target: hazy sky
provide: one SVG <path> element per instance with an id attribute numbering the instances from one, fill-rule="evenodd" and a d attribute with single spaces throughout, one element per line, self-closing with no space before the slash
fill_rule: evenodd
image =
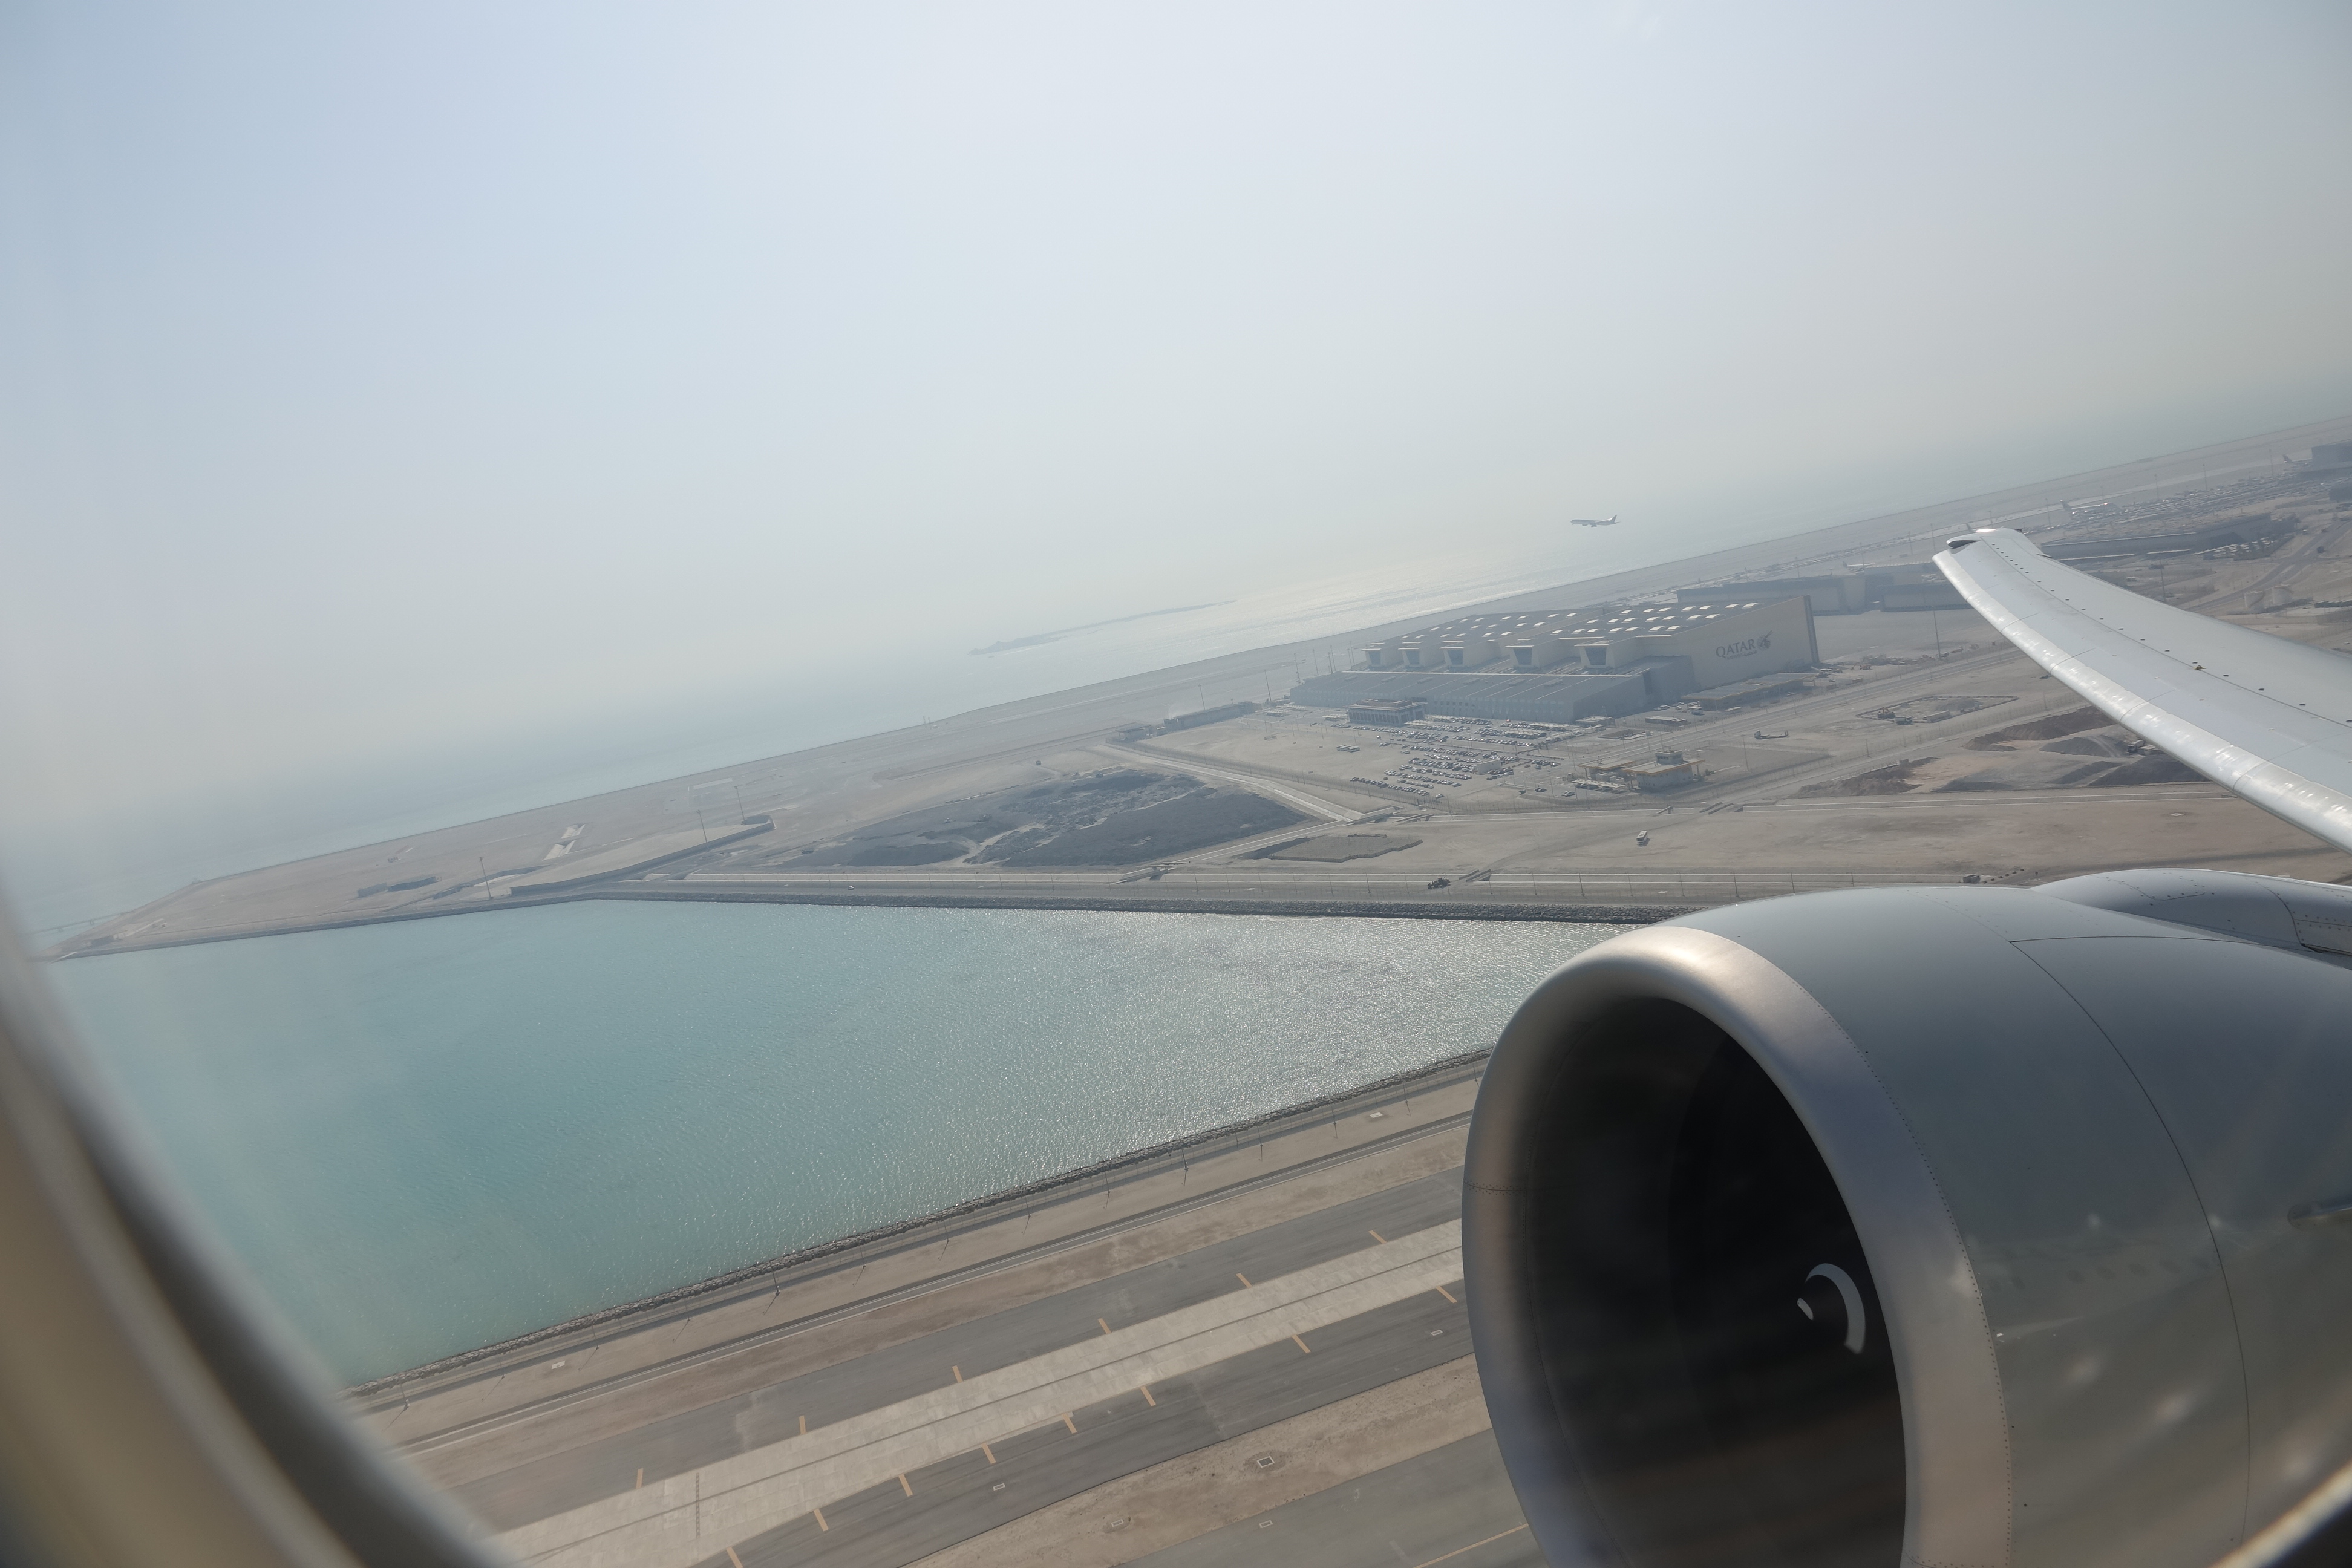
<path id="1" fill-rule="evenodd" d="M 2352 10 L 2331 4 L 1899 6 L 1448 4 L 446 5 L 16 3 L 0 12 L 0 698 L 9 710 L 0 824 L 144 811 L 173 795 L 472 757 L 511 764 L 541 741 L 748 691 L 782 715 L 772 749 L 935 713 L 975 691 L 967 647 L 1061 626 L 1349 574 L 1624 564 L 1802 516 L 1816 521 L 2352 411 Z M 1601 544 L 1537 525 L 1597 509 L 1643 522 Z"/>

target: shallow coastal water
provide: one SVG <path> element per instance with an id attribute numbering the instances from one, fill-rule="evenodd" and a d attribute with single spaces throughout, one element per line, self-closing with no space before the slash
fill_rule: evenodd
<path id="1" fill-rule="evenodd" d="M 1484 1047 L 1541 976 L 1616 928 L 1545 923 L 1095 912 L 592 902 L 77 960 L 46 970 L 131 1117 L 234 1255 L 340 1378 L 362 1380 L 855 1232 Z"/>

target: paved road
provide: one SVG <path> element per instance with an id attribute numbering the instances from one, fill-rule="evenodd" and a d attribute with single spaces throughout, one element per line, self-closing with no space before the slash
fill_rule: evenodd
<path id="1" fill-rule="evenodd" d="M 1312 1337 L 1310 1354 L 1286 1343 L 1270 1346 L 1154 1388 L 1155 1405 L 1137 1394 L 1073 1414 L 1073 1429 L 1054 1424 L 994 1447 L 995 1464 L 975 1453 L 908 1475 L 906 1488 L 888 1482 L 825 1510 L 827 1530 L 805 1516 L 734 1548 L 745 1568 L 815 1563 L 849 1568 L 894 1568 L 1116 1478 L 1387 1384 L 1460 1356 L 1469 1342 L 1464 1308 L 1432 1293 L 1331 1326 Z M 723 1552 L 707 1560 L 707 1568 L 733 1568 Z"/>
<path id="2" fill-rule="evenodd" d="M 1238 1568 L 1278 1562 L 1286 1568 L 1538 1568 L 1547 1565 L 1526 1527 L 1491 1433 L 1486 1431 L 1133 1561 L 1129 1568 Z"/>
<path id="3" fill-rule="evenodd" d="M 1234 1291 L 1243 1279 L 1265 1280 L 1341 1257 L 1458 1216 L 1459 1167 L 718 1402 L 469 1483 L 453 1493 L 485 1524 L 502 1531 L 606 1497 L 650 1482 L 798 1435 L 801 1420 L 821 1426 L 1053 1351 L 1087 1338 Z M 1308 1358 L 1286 1344 L 1266 1360 L 1283 1371 L 1265 1400 L 1254 1403 L 1227 1388 L 1234 1377 L 1247 1378 L 1264 1352 L 1254 1352 L 1153 1392 L 1158 1407 L 1135 1395 L 1151 1457 L 1103 1472 L 1097 1458 L 1080 1466 L 1087 1479 L 1054 1497 L 1398 1377 L 1459 1354 L 1467 1325 L 1433 1294 L 1410 1310 L 1386 1309 L 1325 1331 L 1336 1342 Z M 1362 1383 L 1349 1352 L 1360 1330 L 1380 1344 L 1374 1362 L 1402 1366 Z M 1213 1415 L 1207 1438 L 1186 1427 L 1187 1385 Z M 1121 1455 L 1132 1446 L 1117 1435 L 1132 1413 L 1112 1408 L 1105 1439 Z M 971 1523 L 968 1510 L 956 1510 L 966 1521 L 928 1551 L 999 1521 Z M 1044 1505 L 1031 1500 L 1013 1514 Z"/>

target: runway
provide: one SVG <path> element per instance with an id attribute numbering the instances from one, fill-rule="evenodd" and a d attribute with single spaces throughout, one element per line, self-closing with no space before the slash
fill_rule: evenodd
<path id="1" fill-rule="evenodd" d="M 1459 1173 L 1456 1169 L 883 1349 L 800 1377 L 749 1391 L 459 1487 L 455 1493 L 483 1522 L 501 1531 L 680 1475 L 817 1429 L 1019 1365 L 1141 1321 L 1152 1321 L 1243 1293 L 1248 1280 L 1266 1281 L 1377 1250 L 1380 1237 L 1406 1237 L 1447 1225 L 1459 1214 Z M 1334 1350 L 1317 1362 L 1293 1349 L 1274 1360 L 1286 1371 L 1276 1384 L 1306 1391 L 1319 1404 L 1339 1396 L 1346 1355 Z M 1185 1401 L 1152 1389 L 1178 1426 Z M 1459 1345 L 1433 1347 L 1446 1353 L 1413 1360 L 1412 1371 L 1459 1352 Z M 1212 1368 L 1191 1380 L 1217 1387 L 1222 1373 Z"/>
<path id="2" fill-rule="evenodd" d="M 375 1391 L 370 1420 L 391 1436 L 413 1427 L 409 1451 L 478 1524 L 530 1560 L 575 1568 L 819 1562 L 894 1568 L 952 1548 L 974 1563 L 1004 1559 L 990 1532 L 1013 1526 L 1034 1541 L 1074 1531 L 1132 1557 L 1210 1532 L 1272 1500 L 1286 1506 L 1484 1427 L 1458 1276 L 1459 1151 L 1475 1067 L 1454 1066 L 1145 1162 L 1118 1179 L 980 1211 L 801 1268 Z M 1140 1486 L 1160 1500 L 1152 1523 L 1118 1541 L 1097 1515 L 1139 1516 L 1144 1505 L 1117 1500 Z"/>
<path id="3" fill-rule="evenodd" d="M 1154 1404 L 1137 1394 L 1075 1413 L 1071 1427 L 1055 1422 L 993 1447 L 995 1464 L 977 1452 L 908 1474 L 907 1489 L 887 1481 L 825 1510 L 827 1528 L 820 1529 L 812 1514 L 734 1545 L 744 1566 L 811 1563 L 894 1568 L 1127 1473 L 1271 1425 L 1287 1416 L 1384 1384 L 1463 1353 L 1468 1343 L 1464 1310 L 1432 1293 L 1334 1326 L 1316 1336 L 1311 1355 L 1286 1344 L 1273 1345 L 1153 1389 Z M 715 1565 L 730 1562 L 721 1550 L 699 1560 Z"/>
<path id="4" fill-rule="evenodd" d="M 1527 1529 L 1491 1433 L 1480 1433 L 1247 1520 L 1238 1521 L 1185 1542 L 1131 1560 L 1135 1568 L 1229 1568 L 1279 1560 L 1286 1568 L 1360 1568 L 1374 1563 L 1419 1568 L 1545 1568 L 1545 1560 Z"/>

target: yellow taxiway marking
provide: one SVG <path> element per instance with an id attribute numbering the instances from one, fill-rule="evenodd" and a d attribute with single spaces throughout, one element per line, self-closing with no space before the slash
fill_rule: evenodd
<path id="1" fill-rule="evenodd" d="M 1112 1331 L 1108 1328 L 1107 1321 L 1102 1318 L 1098 1317 L 1097 1321 L 1103 1331 L 1107 1336 Z"/>
<path id="2" fill-rule="evenodd" d="M 1066 1412 L 1062 1418 L 1067 1429 L 1072 1435 L 1076 1434 L 1074 1420 L 1071 1413 Z"/>
<path id="3" fill-rule="evenodd" d="M 823 1514 L 821 1507 L 814 1507 L 812 1511 L 821 1531 L 828 1531 L 829 1528 Z"/>
<path id="4" fill-rule="evenodd" d="M 1140 1391 L 1146 1399 L 1149 1405 L 1156 1407 L 1156 1401 L 1148 1386 L 1139 1385 Z"/>
<path id="5" fill-rule="evenodd" d="M 1386 1238 L 1375 1230 L 1368 1230 L 1368 1234 L 1371 1236 L 1378 1244 L 1386 1245 Z"/>
<path id="6" fill-rule="evenodd" d="M 906 1496 L 911 1498 L 912 1494 L 911 1486 L 904 1473 L 899 1473 L 897 1478 L 899 1481 L 903 1491 Z"/>
<path id="7" fill-rule="evenodd" d="M 734 1568 L 744 1568 L 733 1546 L 730 1544 L 726 1549 L 727 1553 Z"/>
<path id="8" fill-rule="evenodd" d="M 1235 1278 L 1246 1288 L 1251 1288 L 1251 1283 L 1244 1274 L 1236 1272 Z"/>
<path id="9" fill-rule="evenodd" d="M 992 1447 L 984 1441 L 981 1446 L 981 1449 L 990 1465 L 993 1465 L 997 1462 L 993 1454 Z"/>
<path id="10" fill-rule="evenodd" d="M 1442 1286 L 1435 1287 L 1438 1293 L 1442 1296 L 1450 1303 L 1457 1303 L 1457 1299 L 1454 1296 Z"/>
<path id="11" fill-rule="evenodd" d="M 1311 1353 L 1311 1350 L 1305 1342 L 1301 1337 L 1294 1333 L 1291 1337 L 1304 1353 Z"/>
<path id="12" fill-rule="evenodd" d="M 799 1419 L 799 1434 L 804 1436 L 807 1433 L 808 1428 L 805 1415 L 801 1415 Z"/>
<path id="13" fill-rule="evenodd" d="M 641 1489 L 643 1485 L 644 1476 L 644 1469 L 641 1466 L 636 1471 L 635 1487 Z"/>
<path id="14" fill-rule="evenodd" d="M 1444 1563 L 1483 1546 L 1506 1538 L 1529 1529 L 1528 1525 L 1523 1523 L 1518 1526 L 1420 1563 L 1414 1568 L 1434 1568 L 1435 1564 Z"/>
<path id="15" fill-rule="evenodd" d="M 951 1364 L 951 1372 L 957 1384 L 964 1381 L 959 1366 Z"/>

